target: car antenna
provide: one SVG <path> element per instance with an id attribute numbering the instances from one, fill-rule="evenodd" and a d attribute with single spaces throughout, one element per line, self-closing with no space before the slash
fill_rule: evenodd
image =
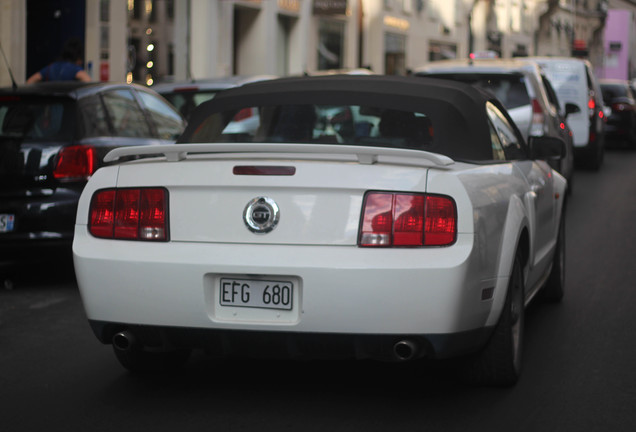
<path id="1" fill-rule="evenodd" d="M 0 51 L 1 51 L 11 79 L 12 83 L 12 87 L 14 91 L 16 91 L 18 87 L 13 75 L 12 72 L 11 68 L 5 54 L 1 44 L 0 42 Z"/>

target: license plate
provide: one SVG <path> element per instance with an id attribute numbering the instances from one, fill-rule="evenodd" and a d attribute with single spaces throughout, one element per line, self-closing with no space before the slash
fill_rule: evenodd
<path id="1" fill-rule="evenodd" d="M 15 216 L 12 214 L 0 214 L 0 232 L 9 232 L 14 230 Z"/>
<path id="2" fill-rule="evenodd" d="M 291 310 L 293 303 L 293 283 L 288 281 L 261 280 L 226 278 L 221 278 L 220 282 L 219 297 L 220 306 L 248 307 L 255 308 L 274 309 Z"/>

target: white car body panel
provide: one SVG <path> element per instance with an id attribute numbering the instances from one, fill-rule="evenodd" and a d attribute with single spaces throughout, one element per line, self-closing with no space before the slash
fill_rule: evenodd
<path id="1" fill-rule="evenodd" d="M 147 159 L 101 168 L 86 186 L 79 205 L 73 249 L 78 282 L 89 320 L 193 328 L 356 334 L 444 334 L 468 331 L 494 325 L 500 314 L 519 238 L 524 229 L 529 229 L 530 259 L 525 274 L 529 289 L 525 295 L 529 299 L 550 270 L 559 216 L 553 212 L 555 195 L 565 193 L 565 180 L 552 170 L 549 184 L 545 184 L 546 163 L 526 161 L 479 165 L 461 163 L 425 168 L 408 158 L 393 156 L 390 162 L 365 163 L 300 154 L 270 154 L 268 159 L 250 159 L 250 154 L 219 154 L 184 155 L 182 160 Z M 364 192 L 371 190 L 422 192 L 452 196 L 458 209 L 458 239 L 452 246 L 425 248 L 361 248 L 356 245 Z M 90 198 L 96 190 L 114 187 L 163 186 L 169 191 L 170 242 L 164 243 L 96 239 L 87 232 Z M 293 310 L 289 311 L 219 306 L 218 280 L 222 277 L 287 280 L 295 283 Z M 279 226 L 269 234 L 254 234 L 246 228 L 242 215 L 247 203 L 256 196 L 272 197 L 282 211 Z M 236 176 L 231 173 L 235 165 L 295 165 L 295 176 Z M 494 290 L 493 296 L 482 299 L 485 292 Z"/>

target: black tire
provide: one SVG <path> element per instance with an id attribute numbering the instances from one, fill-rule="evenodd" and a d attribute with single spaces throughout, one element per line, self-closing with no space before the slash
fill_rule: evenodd
<path id="1" fill-rule="evenodd" d="M 186 349 L 169 351 L 146 351 L 138 347 L 133 347 L 128 350 L 121 350 L 113 347 L 114 352 L 116 357 L 122 366 L 131 372 L 137 373 L 158 372 L 165 372 L 176 369 L 184 365 L 190 357 L 191 351 Z"/>
<path id="2" fill-rule="evenodd" d="M 479 352 L 465 359 L 461 367 L 462 377 L 470 384 L 502 387 L 513 386 L 518 380 L 521 372 L 524 322 L 524 288 L 522 264 L 518 253 L 514 262 L 504 306 L 498 322 L 486 346 Z"/>
<path id="3" fill-rule="evenodd" d="M 566 243 L 565 234 L 565 208 L 563 211 L 559 225 L 559 231 L 557 237 L 557 241 L 555 253 L 553 259 L 552 269 L 549 277 L 545 285 L 542 290 L 542 298 L 547 301 L 556 303 L 561 301 L 564 295 L 565 281 L 565 247 Z"/>

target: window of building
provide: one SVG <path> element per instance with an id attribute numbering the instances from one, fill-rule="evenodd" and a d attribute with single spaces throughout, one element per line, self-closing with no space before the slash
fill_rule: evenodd
<path id="1" fill-rule="evenodd" d="M 344 38 L 345 24 L 342 22 L 327 20 L 321 20 L 319 28 L 318 61 L 318 70 L 333 69 L 339 69 L 344 67 L 343 56 L 344 58 Z"/>
<path id="2" fill-rule="evenodd" d="M 429 61 L 433 61 L 449 59 L 455 59 L 457 56 L 457 45 L 453 44 L 434 42 L 430 42 L 429 47 Z"/>
<path id="3" fill-rule="evenodd" d="M 406 75 L 406 70 L 405 54 L 406 52 L 406 36 L 392 33 L 385 33 L 385 74 L 390 75 Z"/>

